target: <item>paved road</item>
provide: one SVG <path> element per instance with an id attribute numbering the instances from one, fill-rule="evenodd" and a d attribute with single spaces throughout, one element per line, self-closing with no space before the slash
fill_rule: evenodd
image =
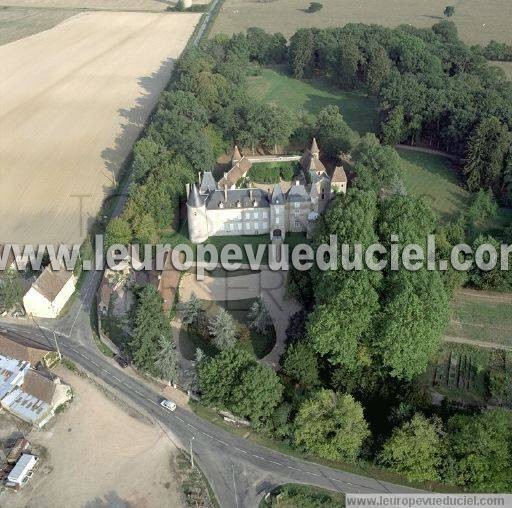
<path id="1" fill-rule="evenodd" d="M 88 372 L 102 380 L 131 404 L 147 413 L 168 432 L 177 445 L 187 449 L 192 438 L 195 458 L 210 482 L 222 508 L 256 507 L 265 493 L 281 483 L 290 482 L 306 483 L 344 492 L 405 492 L 411 489 L 344 472 L 293 458 L 265 448 L 231 434 L 199 417 L 192 412 L 179 408 L 172 414 L 159 406 L 161 395 L 124 371 L 100 353 L 94 342 L 90 325 L 90 308 L 101 274 L 97 272 L 89 272 L 67 316 L 58 320 L 0 320 L 0 328 L 50 345 L 54 345 L 53 330 L 56 334 L 61 351 Z"/>

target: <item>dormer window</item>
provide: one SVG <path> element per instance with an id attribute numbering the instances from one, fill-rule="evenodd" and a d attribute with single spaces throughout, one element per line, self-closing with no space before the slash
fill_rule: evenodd
<path id="1" fill-rule="evenodd" d="M 219 208 L 224 208 L 224 203 L 223 202 L 219 202 Z"/>
<path id="2" fill-rule="evenodd" d="M 237 208 L 241 208 L 242 204 L 241 206 L 241 202 L 239 199 L 236 203 Z"/>

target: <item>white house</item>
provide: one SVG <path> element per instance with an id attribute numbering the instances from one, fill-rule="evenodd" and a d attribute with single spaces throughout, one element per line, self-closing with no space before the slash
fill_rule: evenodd
<path id="1" fill-rule="evenodd" d="M 76 285 L 76 278 L 72 271 L 68 271 L 63 267 L 59 270 L 52 270 L 51 265 L 48 265 L 38 278 L 32 285 L 23 298 L 23 303 L 27 314 L 35 317 L 50 318 L 57 318 L 62 310 L 64 306 L 74 292 Z"/>

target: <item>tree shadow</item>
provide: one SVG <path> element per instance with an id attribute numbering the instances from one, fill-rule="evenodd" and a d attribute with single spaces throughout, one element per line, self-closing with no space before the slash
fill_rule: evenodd
<path id="1" fill-rule="evenodd" d="M 85 503 L 83 508 L 130 508 L 131 504 L 128 502 L 120 498 L 118 494 L 114 491 L 109 491 L 102 497 L 97 497 L 92 500 Z"/>
<path id="2" fill-rule="evenodd" d="M 439 20 L 443 20 L 444 18 L 445 17 L 434 15 L 430 15 L 422 14 L 421 17 L 430 18 L 430 19 Z"/>

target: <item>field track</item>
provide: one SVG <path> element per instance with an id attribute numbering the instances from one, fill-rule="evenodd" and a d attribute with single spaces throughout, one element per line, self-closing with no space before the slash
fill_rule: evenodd
<path id="1" fill-rule="evenodd" d="M 87 227 L 96 216 L 105 197 L 112 185 L 112 172 L 118 172 L 169 77 L 173 61 L 182 52 L 201 14 L 93 12 L 81 14 L 65 21 L 52 29 L 0 47 L 2 70 L 0 77 L 0 223 L 0 243 L 77 243 L 84 239 Z"/>

